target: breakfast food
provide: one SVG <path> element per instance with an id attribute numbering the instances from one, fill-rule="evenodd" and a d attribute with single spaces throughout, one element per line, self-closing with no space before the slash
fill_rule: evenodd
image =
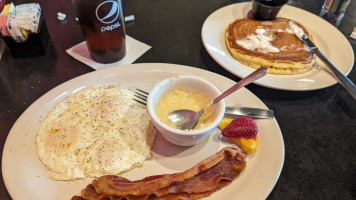
<path id="1" fill-rule="evenodd" d="M 243 18 L 232 22 L 227 28 L 225 38 L 226 46 L 231 55 L 241 63 L 253 68 L 268 67 L 268 73 L 277 74 L 288 74 L 288 75 L 304 73 L 312 69 L 315 63 L 315 56 L 305 44 L 297 38 L 289 27 L 289 21 L 292 21 L 303 29 L 304 33 L 312 39 L 311 35 L 303 25 L 290 19 L 282 18 L 277 18 L 272 21 L 260 21 L 247 18 Z"/>
<path id="2" fill-rule="evenodd" d="M 151 149 L 155 139 L 156 131 L 150 120 L 146 107 L 132 100 L 134 95 L 133 91 L 115 86 L 107 86 L 109 87 L 87 88 L 83 89 L 69 95 L 50 110 L 42 122 L 41 126 L 36 137 L 36 145 L 38 155 L 41 161 L 52 173 L 51 178 L 58 180 L 71 180 L 88 177 L 98 177 L 104 175 L 118 174 L 140 165 L 151 156 Z"/>
<path id="3" fill-rule="evenodd" d="M 110 199 L 131 200 L 165 200 L 180 199 L 189 200 L 198 199 L 209 195 L 227 185 L 241 173 L 246 166 L 245 157 L 246 159 L 246 154 L 236 148 L 226 147 L 215 154 L 207 158 L 191 168 L 183 172 L 172 174 L 168 174 L 152 176 L 147 177 L 141 180 L 131 181 L 125 178 L 117 176 L 103 176 L 92 181 L 86 188 L 81 191 L 81 196 L 74 196 L 71 200 L 81 200 L 85 199 L 98 200 Z"/>
<path id="4" fill-rule="evenodd" d="M 222 131 L 222 135 L 229 138 L 245 151 L 248 154 L 257 149 L 258 143 L 257 135 L 258 131 L 257 125 L 255 123 L 252 118 L 247 117 L 243 117 L 241 118 L 232 119 L 230 118 L 223 118 L 219 125 L 218 126 Z"/>
<path id="5" fill-rule="evenodd" d="M 211 100 L 206 94 L 194 91 L 192 92 L 187 92 L 182 89 L 176 89 L 172 91 L 164 94 L 163 94 L 158 103 L 155 112 L 158 117 L 162 123 L 166 124 L 171 127 L 177 128 L 175 124 L 171 123 L 168 118 L 168 114 L 176 110 L 183 109 L 187 109 L 192 110 L 197 112 L 203 108 L 208 106 L 211 102 Z M 211 123 L 213 119 L 212 114 L 213 116 L 213 107 L 209 107 L 203 114 L 200 119 L 198 123 L 194 128 L 195 130 L 205 127 Z"/>

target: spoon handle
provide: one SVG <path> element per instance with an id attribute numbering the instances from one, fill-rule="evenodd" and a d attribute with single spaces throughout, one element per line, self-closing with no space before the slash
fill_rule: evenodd
<path id="1" fill-rule="evenodd" d="M 213 101 L 212 105 L 216 103 L 225 97 L 229 95 L 239 89 L 260 78 L 266 75 L 268 71 L 268 69 L 264 67 L 261 67 L 246 77 L 242 79 L 219 96 Z"/>

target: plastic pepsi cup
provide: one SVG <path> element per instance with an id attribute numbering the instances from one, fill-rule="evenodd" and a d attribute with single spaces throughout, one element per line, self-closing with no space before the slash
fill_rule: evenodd
<path id="1" fill-rule="evenodd" d="M 121 0 L 72 0 L 84 36 L 91 56 L 93 60 L 102 63 L 112 63 L 118 61 L 124 57 L 126 53 L 126 36 L 122 2 Z"/>

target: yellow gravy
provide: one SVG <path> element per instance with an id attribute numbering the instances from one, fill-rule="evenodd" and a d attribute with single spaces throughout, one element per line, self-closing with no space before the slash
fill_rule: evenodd
<path id="1" fill-rule="evenodd" d="M 162 95 L 158 103 L 155 111 L 157 116 L 161 121 L 163 123 L 173 128 L 177 128 L 174 124 L 170 122 L 168 118 L 168 114 L 173 111 L 181 109 L 189 109 L 197 112 L 198 111 L 207 106 L 212 102 L 207 95 L 202 93 L 196 92 L 192 92 L 188 93 L 181 89 L 176 89 L 176 90 Z M 211 107 L 205 111 L 202 116 L 194 130 L 200 129 L 205 127 L 210 124 L 213 120 L 213 107 Z"/>

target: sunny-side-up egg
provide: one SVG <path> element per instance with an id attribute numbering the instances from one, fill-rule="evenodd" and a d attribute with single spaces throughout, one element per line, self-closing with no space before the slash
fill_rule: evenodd
<path id="1" fill-rule="evenodd" d="M 88 177 L 97 177 L 109 174 L 118 174 L 140 165 L 151 156 L 151 151 L 156 135 L 156 130 L 151 122 L 145 106 L 133 101 L 134 92 L 130 90 L 119 88 L 119 86 L 107 86 L 109 87 L 86 88 L 68 96 L 64 100 L 60 102 L 47 114 L 42 123 L 36 138 L 36 144 L 38 155 L 43 164 L 52 172 L 51 178 L 58 180 L 71 180 Z"/>

